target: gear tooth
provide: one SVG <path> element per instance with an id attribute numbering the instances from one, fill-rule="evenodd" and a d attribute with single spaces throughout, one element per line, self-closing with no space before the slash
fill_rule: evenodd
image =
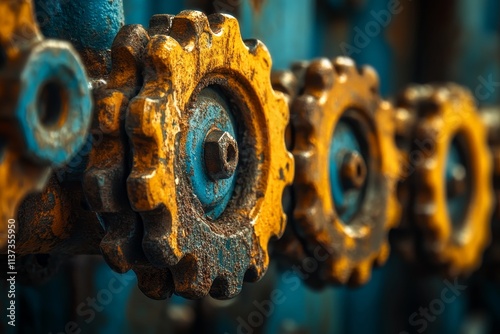
<path id="1" fill-rule="evenodd" d="M 103 256 L 106 262 L 111 268 L 114 271 L 121 274 L 125 273 L 132 269 L 132 267 L 123 251 L 124 247 L 122 246 L 128 241 L 119 238 L 113 233 L 108 232 L 101 241 L 100 245 L 100 249 Z"/>
<path id="2" fill-rule="evenodd" d="M 229 278 L 222 276 L 220 276 L 215 279 L 209 292 L 210 296 L 216 299 L 223 300 L 233 298 L 237 296 L 241 291 L 243 284 L 243 276 L 239 277 L 232 273 L 226 273 L 232 276 Z"/>
<path id="3" fill-rule="evenodd" d="M 382 246 L 375 260 L 375 265 L 381 267 L 379 266 L 383 266 L 387 261 L 389 257 L 390 253 L 390 247 L 389 242 L 385 241 Z"/>
<path id="4" fill-rule="evenodd" d="M 301 78 L 309 66 L 310 65 L 310 61 L 304 60 L 301 61 L 293 62 L 290 68 L 291 70 L 294 74 L 296 76 L 299 78 Z"/>
<path id="5" fill-rule="evenodd" d="M 338 75 L 338 76 L 343 77 L 347 75 L 351 75 L 357 71 L 355 63 L 351 58 L 345 57 L 337 57 L 332 61 L 334 69 Z"/>
<path id="6" fill-rule="evenodd" d="M 174 290 L 174 286 L 172 276 L 169 269 L 165 269 L 150 267 L 144 266 L 146 267 L 139 267 L 134 270 L 137 277 L 138 282 L 138 286 L 142 293 L 148 297 L 157 300 L 163 300 L 168 298 L 172 296 Z"/>
<path id="7" fill-rule="evenodd" d="M 330 266 L 330 270 L 324 273 L 327 275 L 326 279 L 330 282 L 334 284 L 339 284 L 344 285 L 348 283 L 352 273 L 351 266 L 346 258 L 342 257 L 334 261 L 329 261 Z"/>
<path id="8" fill-rule="evenodd" d="M 286 95 L 287 102 L 289 105 L 295 96 L 298 89 L 298 82 L 296 77 L 291 71 L 285 70 L 279 71 L 273 71 L 271 75 L 271 82 L 274 90 L 279 91 Z"/>
<path id="9" fill-rule="evenodd" d="M 176 40 L 183 48 L 189 51 L 196 47 L 205 47 L 205 45 L 199 45 L 200 39 L 206 33 L 212 34 L 207 17 L 204 13 L 197 11 L 187 10 L 181 12 L 173 18 L 171 27 L 170 36 Z M 207 38 L 211 39 L 211 35 Z"/>
<path id="10" fill-rule="evenodd" d="M 127 25 L 122 28 L 114 39 L 111 50 L 112 58 L 112 68 L 119 68 L 122 72 L 124 67 L 130 68 L 133 70 L 137 69 L 142 61 L 144 49 L 149 41 L 149 36 L 145 29 L 140 25 Z"/>
<path id="11" fill-rule="evenodd" d="M 209 25 L 211 29 L 214 34 L 219 34 L 224 31 L 228 31 L 231 32 L 236 31 L 240 32 L 239 24 L 238 20 L 234 17 L 228 14 L 220 13 L 216 13 L 208 16 Z"/>
<path id="12" fill-rule="evenodd" d="M 212 274 L 214 270 L 213 266 L 205 268 L 195 256 L 191 254 L 186 254 L 181 260 L 172 270 L 175 287 L 175 291 L 179 296 L 190 299 L 199 299 L 208 295 L 212 285 Z"/>
<path id="13" fill-rule="evenodd" d="M 250 53 L 258 58 L 262 65 L 266 65 L 263 68 L 266 73 L 271 71 L 272 65 L 272 60 L 271 55 L 269 51 L 265 45 L 260 40 L 254 39 L 245 39 L 244 42 L 245 45 L 248 49 Z"/>
<path id="14" fill-rule="evenodd" d="M 127 180 L 127 185 L 128 195 L 130 199 L 132 207 L 135 211 L 140 212 L 154 210 L 159 206 L 156 202 L 155 190 L 150 181 L 156 174 L 154 170 L 147 172 L 143 170 L 133 170 L 130 174 Z"/>
<path id="15" fill-rule="evenodd" d="M 331 88 L 334 82 L 334 69 L 332 63 L 327 59 L 323 58 L 312 61 L 308 67 L 305 74 L 305 81 L 306 93 L 310 94 L 316 97 L 320 96 L 324 93 Z"/>
<path id="16" fill-rule="evenodd" d="M 165 35 L 165 36 L 169 35 L 170 31 L 172 27 L 172 22 L 174 17 L 173 15 L 165 14 L 157 14 L 152 16 L 149 22 L 148 34 L 151 36 L 160 35 Z"/>
<path id="17" fill-rule="evenodd" d="M 408 109 L 412 109 L 416 107 L 417 102 L 421 95 L 421 89 L 417 86 L 413 85 L 408 87 L 398 96 L 397 101 L 397 105 L 401 107 L 404 107 Z"/>
<path id="18" fill-rule="evenodd" d="M 298 97 L 294 100 L 290 109 L 291 110 L 292 120 L 296 132 L 301 133 L 304 137 L 296 138 L 300 141 L 310 137 L 315 131 L 314 130 L 320 116 L 316 111 L 318 106 L 316 98 L 310 95 L 303 95 Z"/>
<path id="19" fill-rule="evenodd" d="M 359 286 L 365 284 L 370 280 L 371 276 L 372 264 L 370 260 L 365 261 L 359 263 L 359 264 L 354 267 L 349 278 L 348 284 L 352 286 Z"/>
<path id="20" fill-rule="evenodd" d="M 380 82 L 379 77 L 377 72 L 373 67 L 369 66 L 364 66 L 360 68 L 360 72 L 364 79 L 368 81 L 370 88 L 373 93 L 378 93 L 379 91 L 379 86 Z"/>
<path id="21" fill-rule="evenodd" d="M 150 263 L 158 267 L 171 266 L 177 265 L 181 261 L 184 254 L 175 248 L 176 244 L 171 244 L 168 240 L 168 238 L 159 238 L 157 235 L 163 230 L 168 230 L 166 222 L 155 222 L 147 221 L 145 224 L 145 230 L 142 242 L 142 247 Z"/>

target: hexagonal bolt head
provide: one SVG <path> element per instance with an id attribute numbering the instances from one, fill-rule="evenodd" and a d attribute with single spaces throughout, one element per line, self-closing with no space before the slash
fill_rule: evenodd
<path id="1" fill-rule="evenodd" d="M 238 149 L 238 145 L 235 139 L 227 132 L 222 131 L 218 129 L 213 129 L 206 136 L 204 144 L 204 157 L 206 169 L 208 174 L 213 181 L 216 181 L 230 178 L 235 172 L 237 167 L 239 155 Z"/>
<path id="2" fill-rule="evenodd" d="M 341 168 L 341 174 L 343 186 L 347 189 L 360 189 L 364 185 L 367 175 L 367 168 L 364 160 L 362 156 L 357 152 L 350 152 L 345 154 Z"/>

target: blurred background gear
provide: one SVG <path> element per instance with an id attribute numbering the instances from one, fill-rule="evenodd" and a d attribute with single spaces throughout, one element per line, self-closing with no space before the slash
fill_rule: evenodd
<path id="1" fill-rule="evenodd" d="M 492 176 L 491 158 L 488 149 L 487 129 L 483 124 L 470 92 L 453 84 L 437 86 L 416 86 L 405 89 L 398 102 L 399 129 L 398 136 L 402 142 L 402 159 L 408 167 L 401 179 L 403 189 L 411 194 L 411 200 L 404 195 L 401 201 L 409 201 L 405 208 L 410 211 L 406 217 L 409 224 L 415 224 L 415 228 L 408 227 L 417 232 L 418 241 L 411 241 L 403 238 L 400 243 L 405 250 L 413 243 L 416 249 L 410 249 L 412 259 L 428 264 L 449 277 L 468 275 L 480 266 L 483 252 L 490 241 L 490 221 L 493 195 L 491 186 Z"/>
<path id="2" fill-rule="evenodd" d="M 90 124 L 92 105 L 85 70 L 73 48 L 69 43 L 44 38 L 36 22 L 31 1 L 9 1 L 5 0 L 0 3 L 2 18 L 0 22 L 0 94 L 2 101 L 0 112 L 1 144 L 0 151 L 0 179 L 2 183 L 0 199 L 0 248 L 5 251 L 7 243 L 7 220 L 16 218 L 16 210 L 21 200 L 29 193 L 42 190 L 50 174 L 50 168 L 64 164 L 82 147 Z"/>
<path id="3" fill-rule="evenodd" d="M 369 67 L 358 69 L 350 58 L 337 58 L 331 61 L 324 59 L 313 61 L 306 67 L 302 92 L 292 103 L 291 108 L 294 143 L 293 151 L 297 166 L 293 188 L 295 204 L 293 214 L 293 224 L 309 255 L 317 258 L 319 253 L 326 254 L 318 264 L 317 279 L 325 282 L 359 284 L 365 283 L 369 278 L 373 262 L 383 264 L 389 255 L 389 246 L 387 240 L 389 229 L 398 223 L 399 207 L 396 199 L 395 183 L 399 175 L 396 146 L 394 140 L 394 127 L 392 106 L 378 96 L 378 78 L 375 70 Z"/>

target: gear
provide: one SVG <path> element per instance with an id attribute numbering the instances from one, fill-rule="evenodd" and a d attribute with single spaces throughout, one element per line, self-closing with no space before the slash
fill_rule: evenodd
<path id="1" fill-rule="evenodd" d="M 156 35 L 150 41 L 147 50 L 144 86 L 139 96 L 131 102 L 127 119 L 127 130 L 132 143 L 134 159 L 132 172 L 128 179 L 128 194 L 133 208 L 141 214 L 145 229 L 143 247 L 148 260 L 159 267 L 168 266 L 172 272 L 176 293 L 189 298 L 201 297 L 209 293 L 215 298 L 229 298 L 239 293 L 243 280 L 257 280 L 264 274 L 269 262 L 267 247 L 270 238 L 282 235 L 287 220 L 280 205 L 284 187 L 292 181 L 294 170 L 293 158 L 285 147 L 285 130 L 288 119 L 288 109 L 282 93 L 275 93 L 270 84 L 271 58 L 263 44 L 255 40 L 242 41 L 237 20 L 229 15 L 212 15 L 208 17 L 197 11 L 185 11 L 174 17 L 168 34 Z"/>
<path id="2" fill-rule="evenodd" d="M 102 141 L 90 151 L 88 163 L 83 178 L 83 188 L 91 210 L 97 213 L 106 233 L 100 244 L 101 251 L 106 261 L 112 269 L 120 273 L 124 273 L 132 269 L 137 275 L 140 289 L 148 296 L 155 299 L 163 299 L 172 295 L 172 281 L 168 270 L 153 267 L 146 259 L 142 247 L 143 225 L 140 216 L 131 209 L 127 196 L 126 179 L 129 172 L 130 151 L 124 127 L 125 116 L 130 100 L 137 95 L 142 85 L 143 55 L 149 39 L 148 33 L 141 25 L 131 25 L 122 27 L 112 44 L 112 68 L 105 84 L 97 89 L 94 94 L 96 104 L 93 131 L 102 131 Z M 165 19 L 169 20 L 169 15 L 160 15 Z"/>
<path id="3" fill-rule="evenodd" d="M 332 61 L 321 59 L 311 62 L 305 72 L 303 93 L 293 101 L 291 113 L 295 134 L 294 154 L 297 168 L 294 184 L 294 192 L 296 201 L 293 223 L 309 254 L 313 256 L 326 251 L 330 256 L 317 263 L 320 267 L 314 278 L 314 286 L 318 281 L 325 282 L 358 285 L 367 281 L 370 277 L 372 263 L 381 264 L 387 259 L 389 252 L 387 237 L 389 230 L 398 223 L 400 210 L 396 197 L 395 186 L 399 171 L 394 135 L 393 111 L 390 104 L 380 98 L 378 91 L 378 76 L 370 66 L 357 70 L 352 59 L 340 57 Z"/>
<path id="4" fill-rule="evenodd" d="M 414 123 L 414 136 L 406 147 L 409 151 L 404 153 L 414 169 L 413 196 L 409 207 L 410 213 L 409 217 L 418 231 L 422 242 L 414 244 L 418 247 L 414 254 L 422 254 L 427 265 L 450 277 L 469 274 L 479 266 L 483 252 L 489 241 L 490 213 L 492 206 L 491 173 L 491 164 L 487 141 L 487 132 L 476 110 L 473 98 L 467 90 L 453 84 L 442 85 L 409 87 L 402 95 L 398 104 L 399 108 L 414 116 L 408 118 L 408 124 Z"/>
<path id="5" fill-rule="evenodd" d="M 31 1 L 1 1 L 0 8 L 2 15 L 0 22 L 0 98 L 2 102 L 0 109 L 0 176 L 2 193 L 0 199 L 0 249 L 5 249 L 7 238 L 7 221 L 15 219 L 18 205 L 28 193 L 41 190 L 50 176 L 50 167 L 61 165 L 68 161 L 83 145 L 91 118 L 91 99 L 84 68 L 71 46 L 64 42 L 44 39 L 39 30 L 33 14 L 33 6 Z"/>

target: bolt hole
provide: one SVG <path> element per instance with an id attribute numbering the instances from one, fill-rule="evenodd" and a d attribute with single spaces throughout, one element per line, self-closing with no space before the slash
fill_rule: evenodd
<path id="1" fill-rule="evenodd" d="M 67 93 L 64 87 L 59 82 L 53 81 L 48 81 L 41 88 L 38 99 L 38 113 L 40 121 L 42 125 L 49 128 L 60 127 L 64 122 L 67 115 Z"/>
<path id="2" fill-rule="evenodd" d="M 229 145 L 227 151 L 227 159 L 228 163 L 233 163 L 235 161 L 236 157 L 236 151 L 234 146 L 233 145 Z"/>

